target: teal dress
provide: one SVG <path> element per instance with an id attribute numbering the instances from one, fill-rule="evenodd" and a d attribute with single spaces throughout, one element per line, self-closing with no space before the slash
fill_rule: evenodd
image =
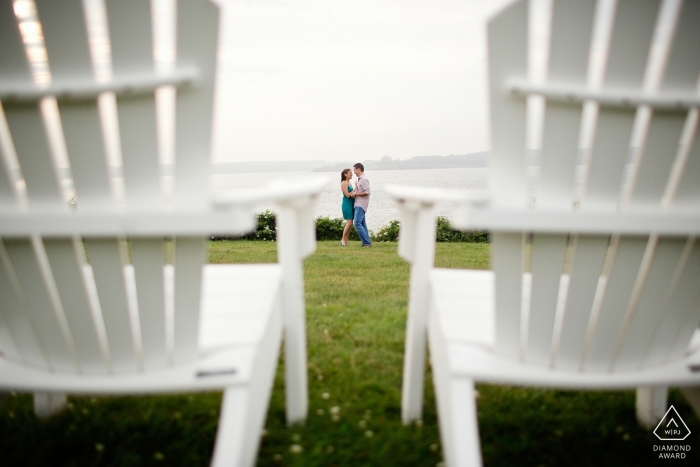
<path id="1" fill-rule="evenodd" d="M 346 220 L 352 220 L 354 217 L 354 205 L 355 199 L 351 197 L 347 197 L 343 194 L 342 207 L 343 218 Z M 347 187 L 349 193 L 353 191 L 353 187 L 348 183 Z"/>

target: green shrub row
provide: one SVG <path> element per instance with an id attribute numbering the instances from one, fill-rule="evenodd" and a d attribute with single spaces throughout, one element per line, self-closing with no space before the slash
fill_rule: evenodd
<path id="1" fill-rule="evenodd" d="M 436 242 L 461 242 L 480 243 L 489 242 L 490 238 L 488 232 L 482 231 L 461 231 L 452 229 L 447 218 L 438 215 L 437 224 Z M 276 241 L 276 231 L 275 214 L 269 210 L 257 215 L 257 229 L 248 235 L 236 237 L 221 235 L 213 235 L 210 240 L 244 239 L 262 241 Z M 346 222 L 340 218 L 331 218 L 323 216 L 316 219 L 316 240 L 340 240 Z M 378 232 L 370 231 L 370 235 L 373 241 L 381 242 L 398 241 L 400 232 L 400 221 L 392 220 L 386 225 L 380 228 Z M 350 233 L 350 240 L 360 241 L 356 231 L 353 227 Z"/>

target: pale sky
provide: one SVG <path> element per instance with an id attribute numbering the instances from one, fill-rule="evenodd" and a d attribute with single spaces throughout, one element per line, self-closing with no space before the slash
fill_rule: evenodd
<path id="1" fill-rule="evenodd" d="M 303 160 L 324 159 L 329 161 L 378 159 L 385 155 L 402 159 L 424 155 L 464 154 L 488 149 L 486 84 L 485 19 L 509 0 L 217 0 L 222 6 L 222 23 L 219 77 L 216 102 L 215 162 L 263 160 Z"/>

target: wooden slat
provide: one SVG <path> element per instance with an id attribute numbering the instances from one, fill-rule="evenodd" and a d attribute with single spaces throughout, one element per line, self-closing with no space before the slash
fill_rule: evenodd
<path id="1" fill-rule="evenodd" d="M 559 348 L 555 361 L 555 367 L 559 369 L 574 370 L 580 368 L 586 333 L 600 276 L 601 276 L 610 238 L 606 236 L 587 236 L 581 235 L 576 240 L 571 273 Z"/>
<path id="2" fill-rule="evenodd" d="M 40 210 L 68 210 L 68 204 L 64 202 L 50 152 L 41 112 L 37 104 L 29 104 L 25 106 L 19 105 L 5 105 L 5 112 L 12 138 L 25 182 L 30 203 L 33 209 Z"/>
<path id="3" fill-rule="evenodd" d="M 665 299 L 670 291 L 674 274 L 686 243 L 686 239 L 678 238 L 660 238 L 657 243 L 655 253 L 646 278 L 644 286 L 632 318 L 621 342 L 618 346 L 619 350 L 614 366 L 615 371 L 633 370 L 641 367 L 648 347 L 658 323 L 656 319 L 662 312 Z"/>
<path id="4" fill-rule="evenodd" d="M 700 2 L 693 0 L 685 0 L 682 5 L 674 39 L 667 63 L 667 67 L 661 90 L 679 92 L 695 90 L 700 70 L 700 55 L 696 49 L 700 41 Z"/>
<path id="5" fill-rule="evenodd" d="M 643 151 L 630 203 L 630 208 L 659 208 L 668 182 L 672 167 L 676 157 L 683 128 L 685 124 L 686 114 L 677 112 L 655 112 L 650 123 L 646 144 Z"/>
<path id="6" fill-rule="evenodd" d="M 105 210 L 113 206 L 112 197 L 104 146 L 100 115 L 96 100 L 87 99 L 79 102 L 59 102 L 59 110 L 77 196 L 77 209 Z M 53 80 L 57 82 L 76 80 L 90 81 L 93 75 L 91 58 L 89 50 L 85 18 L 82 0 L 70 0 L 59 2 L 40 0 L 37 4 L 38 14 L 42 23 Z"/>
<path id="7" fill-rule="evenodd" d="M 5 246 L 25 301 L 30 319 L 45 351 L 52 369 L 59 372 L 75 373 L 77 370 L 71 350 L 62 331 L 62 326 L 57 316 L 57 312 L 40 266 L 39 259 L 29 239 L 16 240 L 5 240 Z"/>
<path id="8" fill-rule="evenodd" d="M 521 302 L 523 247 L 523 239 L 521 234 L 509 234 L 494 232 L 492 236 L 492 258 L 496 281 L 496 350 L 500 353 L 515 358 L 519 356 Z"/>
<path id="9" fill-rule="evenodd" d="M 528 325 L 528 337 L 525 358 L 526 362 L 544 366 L 549 363 L 559 291 L 560 280 L 563 270 L 567 244 L 567 237 L 563 235 L 538 234 L 533 236 L 532 271 L 532 290 L 530 310 L 530 317 Z"/>
<path id="10" fill-rule="evenodd" d="M 167 366 L 168 360 L 166 341 L 163 268 L 165 264 L 165 253 L 163 241 L 158 239 L 131 239 L 131 253 L 135 274 L 143 354 L 144 369 L 148 370 Z"/>
<path id="11" fill-rule="evenodd" d="M 527 2 L 517 2 L 488 23 L 490 104 L 492 147 L 489 160 L 490 172 L 490 188 L 494 205 L 523 207 L 525 204 L 525 131 L 526 105 L 524 101 L 507 95 L 505 88 L 505 80 L 512 78 L 525 78 L 527 74 Z"/>
<path id="12" fill-rule="evenodd" d="M 198 342 L 199 315 L 202 266 L 205 260 L 206 244 L 205 238 L 181 237 L 175 239 L 174 252 L 175 282 L 174 311 L 174 361 L 175 365 L 193 360 L 197 356 Z"/>
<path id="13" fill-rule="evenodd" d="M 2 333 L 2 350 L 5 356 L 24 362 L 34 366 L 46 368 L 48 364 L 43 351 L 37 338 L 26 309 L 26 303 L 3 243 L 0 241 L 0 298 L 0 313 L 3 323 L 8 329 Z"/>
<path id="14" fill-rule="evenodd" d="M 593 144 L 586 188 L 581 204 L 582 209 L 602 209 L 613 210 L 617 208 L 624 170 L 628 157 L 628 149 L 635 116 L 635 112 L 601 107 L 597 122 L 595 139 Z M 608 88 L 641 89 L 646 64 L 654 29 L 659 4 L 658 0 L 620 0 L 616 11 L 604 87 Z"/>
<path id="15" fill-rule="evenodd" d="M 82 248 L 82 244 L 76 245 L 72 239 L 44 239 L 44 246 L 51 266 L 58 291 L 73 338 L 82 372 L 86 374 L 107 374 L 108 368 L 103 357 L 90 305 L 76 248 Z"/>
<path id="16" fill-rule="evenodd" d="M 19 82 L 33 82 L 32 77 L 18 25 L 14 12 L 12 1 L 5 1 L 0 3 L 0 43 L 3 45 L 0 48 L 0 80 L 8 82 L 18 81 Z"/>
<path id="17" fill-rule="evenodd" d="M 678 209 L 697 208 L 700 203 L 700 183 L 697 182 L 700 180 L 700 135 L 698 131 L 698 127 L 696 127 L 694 137 L 687 161 L 683 169 L 680 182 L 673 201 L 673 207 Z"/>
<path id="18" fill-rule="evenodd" d="M 175 156 L 174 201 L 178 206 L 204 206 L 208 201 L 208 187 L 212 121 L 213 117 L 213 99 L 216 57 L 218 41 L 218 8 L 210 2 L 192 2 L 185 0 L 177 0 L 177 60 L 178 66 L 195 66 L 199 72 L 199 79 L 189 89 L 177 92 L 176 115 L 176 141 Z"/>
<path id="19" fill-rule="evenodd" d="M 134 97 L 117 96 L 117 105 L 125 185 L 125 205 L 130 209 L 147 209 L 162 204 L 158 158 L 155 100 L 155 94 Z M 115 79 L 134 72 L 154 71 L 150 2 L 126 2 L 119 0 L 106 0 L 109 25 L 114 75 Z"/>
<path id="20" fill-rule="evenodd" d="M 9 132 L 2 104 L 0 102 L 0 211 L 15 211 L 18 207 L 18 201 L 16 191 L 14 178 L 11 174 L 11 168 L 7 162 L 10 156 L 4 152 L 11 151 L 11 144 Z"/>
<path id="21" fill-rule="evenodd" d="M 32 77 L 11 1 L 0 2 L 0 45 L 0 81 L 5 82 L 19 81 L 32 82 Z M 5 163 L 8 155 L 3 153 L 3 146 L 11 143 L 9 141 L 0 141 L 0 157 L 4 157 L 5 161 L 0 161 L 0 210 L 12 210 L 17 208 L 17 202 L 15 196 L 14 182 Z M 5 120 L 2 104 L 0 104 L 0 119 Z M 2 140 L 4 131 L 0 128 L 0 138 Z M 0 120 L 0 126 L 4 126 L 5 122 Z"/>
<path id="22" fill-rule="evenodd" d="M 615 252 L 614 264 L 608 278 L 607 285 L 596 326 L 593 333 L 588 361 L 583 363 L 585 371 L 603 372 L 608 370 L 616 345 L 624 317 L 648 241 L 647 237 L 628 237 L 620 240 Z"/>
<path id="23" fill-rule="evenodd" d="M 113 369 L 115 373 L 124 373 L 135 372 L 138 367 L 128 310 L 124 272 L 117 239 L 87 239 L 83 242 L 87 250 L 88 260 L 92 267 L 101 310 L 106 332 Z"/>
<path id="24" fill-rule="evenodd" d="M 668 360 L 679 358 L 685 349 L 681 347 L 680 352 L 674 352 L 676 338 L 686 319 L 687 314 L 699 309 L 697 299 L 697 293 L 700 289 L 700 244 L 690 238 L 688 248 L 687 257 L 680 261 L 678 270 L 673 276 L 672 285 L 675 285 L 664 298 L 664 303 L 657 318 L 655 335 L 646 353 L 646 357 L 643 363 L 644 367 L 653 367 L 661 364 Z M 683 335 L 689 338 L 696 326 L 691 324 Z M 696 321 L 700 323 L 700 316 Z"/>
<path id="25" fill-rule="evenodd" d="M 679 325 L 672 339 L 672 344 L 667 351 L 666 360 L 671 361 L 681 357 L 687 349 L 690 340 L 697 328 L 700 321 L 700 308 L 697 303 L 700 303 L 700 282 L 697 278 L 700 273 L 700 246 L 696 237 L 694 247 L 691 253 L 682 282 L 679 282 L 678 290 L 673 295 L 673 301 L 668 307 L 674 310 L 677 306 L 677 313 L 681 316 Z"/>
<path id="26" fill-rule="evenodd" d="M 547 102 L 545 110 L 544 134 L 541 155 L 541 167 L 537 190 L 536 208 L 570 208 L 574 199 L 575 165 L 578 154 L 579 131 L 582 109 L 579 105 L 566 105 Z M 555 1 L 553 7 L 549 79 L 574 85 L 583 85 L 586 81 L 586 73 L 595 7 L 595 0 L 575 2 Z"/>

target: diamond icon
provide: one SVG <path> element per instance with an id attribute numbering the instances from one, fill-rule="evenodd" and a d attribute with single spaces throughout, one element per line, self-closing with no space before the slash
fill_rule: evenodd
<path id="1" fill-rule="evenodd" d="M 670 441 L 678 441 L 683 440 L 689 436 L 691 432 L 676 410 L 672 404 L 653 432 L 659 440 Z"/>

